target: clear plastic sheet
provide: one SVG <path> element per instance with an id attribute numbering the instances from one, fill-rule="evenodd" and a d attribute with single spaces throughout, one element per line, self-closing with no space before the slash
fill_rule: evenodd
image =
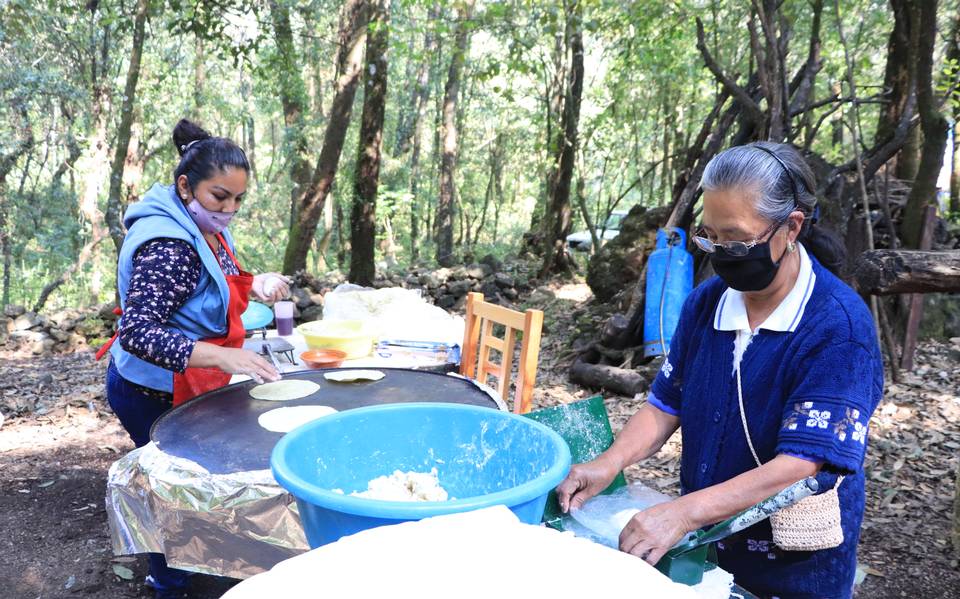
<path id="1" fill-rule="evenodd" d="M 578 510 L 572 510 L 570 514 L 571 518 L 564 521 L 564 528 L 575 535 L 612 548 L 618 548 L 620 532 L 634 514 L 655 505 L 671 501 L 673 497 L 650 488 L 640 482 L 635 482 L 606 495 L 600 495 L 590 499 Z M 705 572 L 702 582 L 692 588 L 701 599 L 717 599 L 730 597 L 730 590 L 734 582 L 734 576 L 718 567 Z M 683 542 L 692 535 L 688 535 L 677 544 Z"/>
<path id="2" fill-rule="evenodd" d="M 672 497 L 650 488 L 638 481 L 606 495 L 598 495 L 585 502 L 582 508 L 571 510 L 572 523 L 565 523 L 565 527 L 579 536 L 585 537 L 593 541 L 616 549 L 619 544 L 619 535 L 623 528 L 636 513 L 654 505 L 670 501 Z"/>

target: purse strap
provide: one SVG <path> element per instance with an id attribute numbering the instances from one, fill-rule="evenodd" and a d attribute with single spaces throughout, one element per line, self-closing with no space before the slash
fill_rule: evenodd
<path id="1" fill-rule="evenodd" d="M 738 362 L 736 366 L 736 373 L 739 409 L 742 424 L 748 446 L 753 457 L 758 467 L 762 466 L 762 462 L 760 461 L 757 453 L 755 450 L 749 430 L 745 413 L 743 401 L 740 364 Z"/>
<path id="2" fill-rule="evenodd" d="M 758 467 L 763 466 L 754 447 L 748 427 L 743 401 L 740 364 L 736 364 L 736 372 L 738 399 L 739 409 L 743 428 L 748 446 L 753 457 Z M 845 477 L 839 475 L 833 489 L 838 489 Z"/>

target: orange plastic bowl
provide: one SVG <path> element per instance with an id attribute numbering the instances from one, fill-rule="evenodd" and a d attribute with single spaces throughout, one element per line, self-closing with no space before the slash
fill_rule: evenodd
<path id="1" fill-rule="evenodd" d="M 301 353 L 300 357 L 309 368 L 334 368 L 339 367 L 347 356 L 346 352 L 340 350 L 328 349 L 311 349 Z"/>

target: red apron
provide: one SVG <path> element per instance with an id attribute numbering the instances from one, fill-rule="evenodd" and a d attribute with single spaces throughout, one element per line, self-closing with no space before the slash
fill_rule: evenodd
<path id="1" fill-rule="evenodd" d="M 239 271 L 239 275 L 225 275 L 230 291 L 227 312 L 227 333 L 225 337 L 201 339 L 202 342 L 224 347 L 241 348 L 245 337 L 245 330 L 240 317 L 248 306 L 253 280 L 253 274 L 243 271 L 233 253 L 223 239 L 222 235 L 218 234 L 217 238 Z M 227 385 L 232 375 L 217 368 L 205 368 L 187 367 L 183 373 L 174 373 L 173 400 L 174 407 L 202 394 Z"/>
<path id="2" fill-rule="evenodd" d="M 245 331 L 241 318 L 242 313 L 246 310 L 253 281 L 253 275 L 243 270 L 220 233 L 217 238 L 239 271 L 240 275 L 224 275 L 229 288 L 229 301 L 227 309 L 227 333 L 225 337 L 201 339 L 201 341 L 222 347 L 241 348 L 245 337 Z M 217 368 L 202 368 L 188 367 L 182 374 L 174 372 L 173 401 L 175 406 L 194 398 L 201 394 L 227 385 L 232 375 Z M 100 360 L 116 340 L 118 333 L 114 334 L 96 353 L 96 359 Z M 119 316 L 123 313 L 118 307 L 113 312 Z M 217 252 L 211 247 L 215 257 Z"/>

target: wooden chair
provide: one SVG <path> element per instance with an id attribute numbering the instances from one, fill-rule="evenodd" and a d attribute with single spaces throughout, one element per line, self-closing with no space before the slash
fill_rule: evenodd
<path id="1" fill-rule="evenodd" d="M 515 391 L 513 412 L 522 414 L 530 411 L 538 361 L 543 321 L 543 311 L 528 309 L 524 313 L 486 302 L 482 293 L 471 292 L 467 295 L 465 332 L 462 346 L 460 374 L 486 384 L 489 376 L 494 376 L 497 380 L 496 389 L 504 401 L 508 402 L 513 360 L 518 331 L 523 333 Z M 503 338 L 494 335 L 494 325 L 504 325 L 506 332 Z M 501 355 L 499 364 L 491 361 L 491 350 L 498 350 Z"/>

